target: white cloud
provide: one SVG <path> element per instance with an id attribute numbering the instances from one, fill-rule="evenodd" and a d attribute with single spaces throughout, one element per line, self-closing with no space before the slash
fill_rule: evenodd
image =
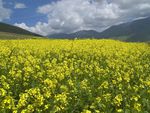
<path id="1" fill-rule="evenodd" d="M 25 4 L 21 3 L 16 3 L 14 7 L 16 9 L 20 9 L 27 8 L 27 6 Z"/>
<path id="2" fill-rule="evenodd" d="M 27 29 L 32 31 L 38 33 L 45 35 L 52 33 L 63 32 L 67 33 L 85 29 L 91 29 L 99 31 L 101 31 L 106 28 L 112 25 L 124 22 L 133 20 L 137 18 L 148 16 L 150 13 L 150 0 L 99 0 L 59 0 L 59 1 L 51 3 L 52 4 L 47 4 L 38 8 L 37 12 L 47 16 L 48 17 L 48 21 L 49 22 L 45 23 L 38 22 L 35 26 L 31 27 L 26 26 L 26 30 Z M 25 28 L 25 26 L 21 26 Z"/>
<path id="3" fill-rule="evenodd" d="M 124 20 L 128 20 L 128 18 L 132 19 L 142 17 L 149 16 L 150 14 L 150 0 L 113 0 L 112 4 L 117 4 L 119 8 L 122 13 L 120 14 L 120 18 L 124 18 Z"/>
<path id="4" fill-rule="evenodd" d="M 4 20 L 5 19 L 9 19 L 11 14 L 11 10 L 7 8 L 4 7 L 3 2 L 4 1 L 0 0 L 0 21 Z"/>
<path id="5" fill-rule="evenodd" d="M 47 32 L 52 31 L 54 32 L 53 29 L 47 27 L 49 27 L 47 23 L 44 23 L 38 22 L 35 26 L 31 27 L 28 26 L 24 23 L 15 23 L 14 25 L 27 30 L 34 32 L 38 34 L 47 35 Z"/>

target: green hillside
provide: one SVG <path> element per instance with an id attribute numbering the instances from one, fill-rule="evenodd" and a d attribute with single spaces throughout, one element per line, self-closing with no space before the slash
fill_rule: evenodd
<path id="1" fill-rule="evenodd" d="M 1 23 L 0 21 L 0 39 L 31 39 L 35 38 L 33 39 L 44 37 L 40 35 L 39 34 L 33 33 L 24 29 L 11 25 L 5 23 Z"/>
<path id="2" fill-rule="evenodd" d="M 104 31 L 102 32 L 101 32 L 100 36 L 106 38 L 118 37 L 118 39 L 122 39 L 122 37 L 126 37 L 126 41 L 133 42 L 131 41 L 136 42 L 145 42 L 150 41 L 150 17 L 147 17 L 147 18 L 136 20 L 134 21 L 121 24 L 112 26 Z"/>
<path id="3" fill-rule="evenodd" d="M 43 37 L 41 37 L 29 35 L 18 34 L 5 32 L 0 32 L 0 39 L 38 39 Z"/>

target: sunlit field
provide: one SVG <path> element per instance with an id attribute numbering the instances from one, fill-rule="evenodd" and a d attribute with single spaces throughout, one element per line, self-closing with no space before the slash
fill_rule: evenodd
<path id="1" fill-rule="evenodd" d="M 145 43 L 129 43 L 111 40 L 90 40 L 87 39 L 83 40 L 1 40 L 0 43 L 0 113 L 82 113 L 150 113 L 150 45 Z"/>

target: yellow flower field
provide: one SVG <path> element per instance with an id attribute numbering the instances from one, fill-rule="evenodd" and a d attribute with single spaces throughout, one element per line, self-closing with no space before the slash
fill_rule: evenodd
<path id="1" fill-rule="evenodd" d="M 91 40 L 85 39 L 87 40 L 1 40 L 0 43 L 0 113 L 149 113 L 150 111 L 150 46 L 145 43 L 128 43 L 111 40 Z"/>

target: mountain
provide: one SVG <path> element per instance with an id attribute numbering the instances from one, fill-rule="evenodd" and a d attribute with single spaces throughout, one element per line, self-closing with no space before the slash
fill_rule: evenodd
<path id="1" fill-rule="evenodd" d="M 52 38 L 59 38 L 57 39 L 61 38 L 59 39 L 68 38 L 75 38 L 70 36 L 72 34 L 59 33 L 55 33 L 57 34 L 52 34 L 47 36 L 47 37 Z"/>
<path id="2" fill-rule="evenodd" d="M 108 38 L 112 38 L 117 37 L 121 39 L 121 37 L 126 37 L 126 41 L 150 41 L 150 17 L 142 19 L 141 19 L 126 23 L 125 23 L 118 25 L 113 26 L 100 33 L 100 37 Z"/>
<path id="3" fill-rule="evenodd" d="M 138 41 L 142 42 L 146 41 L 150 41 L 150 17 L 146 17 L 148 18 L 145 18 L 137 20 L 134 21 L 121 24 L 112 26 L 109 28 L 101 32 L 99 32 L 92 30 L 84 30 L 73 33 L 67 34 L 62 33 L 56 34 L 48 35 L 49 38 L 77 38 L 75 37 L 82 38 L 107 38 L 123 40 L 128 41 L 132 41 L 136 42 Z"/>
<path id="4" fill-rule="evenodd" d="M 88 38 L 86 37 L 90 38 L 88 37 L 93 38 L 98 38 L 99 34 L 99 32 L 92 30 L 81 30 L 83 31 L 79 31 L 71 34 L 75 39 L 76 37 L 83 38 Z"/>
<path id="5" fill-rule="evenodd" d="M 49 38 L 66 38 L 70 39 L 77 38 L 99 38 L 100 33 L 96 31 L 92 30 L 83 30 L 73 33 L 67 34 L 63 33 L 59 33 L 48 35 Z"/>
<path id="6" fill-rule="evenodd" d="M 35 33 L 33 33 L 31 32 L 18 27 L 4 23 L 0 22 L 0 39 L 6 39 L 4 38 L 8 39 L 7 38 L 9 39 L 14 38 L 12 39 L 19 38 L 21 35 L 22 37 L 21 38 L 25 37 L 29 38 L 34 37 L 42 37 L 42 36 Z"/>

